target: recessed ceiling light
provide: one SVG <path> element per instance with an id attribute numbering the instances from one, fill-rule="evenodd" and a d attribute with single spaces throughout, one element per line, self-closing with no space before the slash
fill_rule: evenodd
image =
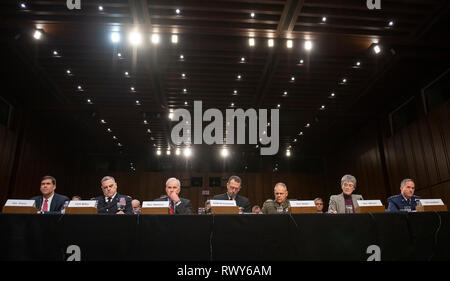
<path id="1" fill-rule="evenodd" d="M 311 50 L 313 46 L 311 41 L 307 40 L 309 41 L 305 41 L 304 46 L 304 47 L 307 51 Z"/>
<path id="2" fill-rule="evenodd" d="M 255 47 L 255 39 L 253 38 L 249 38 L 249 46 L 253 47 L 254 45 Z"/>
<path id="3" fill-rule="evenodd" d="M 298 135 L 302 136 L 303 134 L 303 132 L 301 130 Z"/>
<path id="4" fill-rule="evenodd" d="M 274 40 L 272 39 L 268 39 L 268 45 L 269 47 L 273 47 L 274 45 Z"/>
<path id="5" fill-rule="evenodd" d="M 103 119 L 100 120 L 100 121 L 102 124 L 106 124 L 106 121 Z"/>
<path id="6" fill-rule="evenodd" d="M 120 34 L 117 32 L 112 32 L 111 35 L 111 40 L 113 43 L 117 43 L 120 42 Z"/>
<path id="7" fill-rule="evenodd" d="M 292 140 L 295 142 L 297 142 L 297 139 Z"/>
<path id="8" fill-rule="evenodd" d="M 136 100 L 136 105 L 140 105 L 140 101 L 138 100 Z"/>
<path id="9" fill-rule="evenodd" d="M 287 48 L 292 48 L 293 46 L 293 41 L 291 40 L 287 40 L 286 43 Z"/>
<path id="10" fill-rule="evenodd" d="M 90 104 L 92 104 L 92 100 L 91 99 L 87 99 L 87 103 Z"/>
<path id="11" fill-rule="evenodd" d="M 284 91 L 283 94 L 283 96 L 287 96 L 287 91 Z"/>
<path id="12" fill-rule="evenodd" d="M 145 123 L 143 124 L 148 124 L 148 121 L 146 120 L 142 121 Z"/>
<path id="13" fill-rule="evenodd" d="M 360 60 L 359 62 L 358 60 L 356 63 L 356 66 L 360 66 L 361 64 Z"/>
<path id="14" fill-rule="evenodd" d="M 184 60 L 184 55 L 182 54 L 180 54 L 179 58 L 181 59 L 179 60 Z"/>
<path id="15" fill-rule="evenodd" d="M 326 22 L 327 20 L 327 18 L 326 17 L 322 17 L 322 22 Z"/>
<path id="16" fill-rule="evenodd" d="M 175 13 L 179 15 L 180 13 L 181 15 L 181 10 L 180 9 L 176 9 L 175 12 Z"/>
<path id="17" fill-rule="evenodd" d="M 322 110 L 326 109 L 325 108 L 325 105 L 323 105 L 319 108 Z"/>
<path id="18" fill-rule="evenodd" d="M 241 74 L 237 75 L 237 79 L 239 80 L 243 77 L 240 75 Z"/>
<path id="19" fill-rule="evenodd" d="M 303 64 L 304 62 L 303 58 L 302 60 L 301 58 L 299 61 L 300 64 Z"/>
<path id="20" fill-rule="evenodd" d="M 234 107 L 234 103 L 231 103 L 231 107 Z"/>
<path id="21" fill-rule="evenodd" d="M 388 23 L 389 28 L 390 27 L 394 26 L 394 24 L 395 24 L 393 20 L 390 20 Z"/>
<path id="22" fill-rule="evenodd" d="M 159 34 L 152 34 L 151 39 L 152 43 L 156 45 L 157 44 L 159 44 L 160 38 Z"/>
<path id="23" fill-rule="evenodd" d="M 66 73 L 70 75 L 71 74 L 71 70 L 69 69 L 65 71 L 67 72 Z"/>
<path id="24" fill-rule="evenodd" d="M 103 11 L 103 6 L 99 5 L 101 6 L 98 6 L 98 9 L 99 11 Z"/>
<path id="25" fill-rule="evenodd" d="M 78 85 L 77 88 L 79 91 L 83 91 L 83 90 L 82 86 Z"/>
<path id="26" fill-rule="evenodd" d="M 280 108 L 282 106 L 279 104 L 277 104 L 277 108 Z"/>
<path id="27" fill-rule="evenodd" d="M 342 81 L 343 84 L 347 83 L 347 79 L 345 78 L 343 78 Z"/>
<path id="28" fill-rule="evenodd" d="M 34 34 L 33 35 L 33 36 L 36 40 L 40 40 L 42 37 L 42 33 L 43 35 L 42 31 L 38 30 L 35 30 Z"/>
<path id="29" fill-rule="evenodd" d="M 186 101 L 185 100 L 184 105 L 188 105 L 188 102 Z"/>
<path id="30" fill-rule="evenodd" d="M 311 127 L 310 126 L 310 123 L 308 123 L 304 126 L 307 128 Z"/>
<path id="31" fill-rule="evenodd" d="M 173 34 L 171 37 L 171 41 L 173 44 L 177 44 L 178 42 L 178 35 Z"/>
<path id="32" fill-rule="evenodd" d="M 118 146 L 121 147 L 123 145 L 120 143 L 118 143 Z"/>
<path id="33" fill-rule="evenodd" d="M 169 148 L 166 152 L 166 155 L 169 156 L 171 155 L 171 152 Z"/>
<path id="34" fill-rule="evenodd" d="M 120 58 L 122 56 L 121 53 L 119 53 L 116 55 Z"/>
<path id="35" fill-rule="evenodd" d="M 186 74 L 184 73 L 181 74 L 182 78 L 186 78 Z"/>
<path id="36" fill-rule="evenodd" d="M 245 62 L 245 57 L 241 57 L 241 62 Z"/>
<path id="37" fill-rule="evenodd" d="M 21 1 L 20 6 L 22 9 L 26 9 L 27 7 L 25 3 L 22 2 Z"/>
<path id="38" fill-rule="evenodd" d="M 291 153 L 289 149 L 287 150 L 286 151 L 286 156 L 289 157 L 291 156 Z"/>
<path id="39" fill-rule="evenodd" d="M 125 71 L 124 74 L 125 76 L 129 76 L 129 72 Z"/>
<path id="40" fill-rule="evenodd" d="M 293 75 L 291 78 L 291 81 L 295 81 L 295 77 Z"/>
<path id="41" fill-rule="evenodd" d="M 115 140 L 117 140 L 117 137 L 115 136 L 111 137 Z"/>
<path id="42" fill-rule="evenodd" d="M 255 13 L 253 11 L 250 15 L 251 18 L 254 18 L 255 17 Z"/>
<path id="43" fill-rule="evenodd" d="M 107 128 L 108 133 L 109 132 L 111 132 L 113 131 L 109 128 Z"/>
<path id="44" fill-rule="evenodd" d="M 151 130 L 149 129 L 147 129 L 147 133 L 151 133 Z"/>
<path id="45" fill-rule="evenodd" d="M 171 111 L 168 116 L 168 117 L 171 121 L 173 118 L 173 114 Z"/>
<path id="46" fill-rule="evenodd" d="M 142 42 L 142 35 L 137 31 L 132 31 L 129 35 L 129 41 L 131 45 L 135 46 L 139 46 Z"/>
<path id="47" fill-rule="evenodd" d="M 159 148 L 156 152 L 156 153 L 159 157 L 161 155 L 161 151 Z"/>
<path id="48" fill-rule="evenodd" d="M 134 87 L 130 87 L 130 89 L 133 93 L 135 90 L 135 88 Z"/>
<path id="49" fill-rule="evenodd" d="M 176 155 L 180 155 L 181 153 L 180 149 L 178 147 L 175 152 Z"/>
<path id="50" fill-rule="evenodd" d="M 54 57 L 55 56 L 59 55 L 58 54 L 58 53 L 55 49 L 53 52 Z"/>
<path id="51" fill-rule="evenodd" d="M 225 158 L 226 157 L 229 155 L 228 149 L 226 148 L 222 148 L 221 152 L 221 156 Z"/>
<path id="52" fill-rule="evenodd" d="M 233 95 L 237 95 L 238 91 L 236 90 L 234 90 L 233 93 Z"/>
<path id="53" fill-rule="evenodd" d="M 379 45 L 377 43 L 373 48 L 373 49 L 375 53 L 375 54 L 379 54 L 381 51 L 381 49 Z"/>

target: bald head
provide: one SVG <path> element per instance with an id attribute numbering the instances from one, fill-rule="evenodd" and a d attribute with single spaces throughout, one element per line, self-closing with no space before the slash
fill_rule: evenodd
<path id="1" fill-rule="evenodd" d="M 284 202 L 287 198 L 288 194 L 287 186 L 283 183 L 277 183 L 274 188 L 274 193 L 275 201 L 280 204 Z"/>

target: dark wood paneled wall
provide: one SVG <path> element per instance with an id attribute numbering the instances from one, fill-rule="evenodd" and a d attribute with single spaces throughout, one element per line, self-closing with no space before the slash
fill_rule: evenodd
<path id="1" fill-rule="evenodd" d="M 447 102 L 421 118 L 397 134 L 390 138 L 384 139 L 385 147 L 386 162 L 389 173 L 389 178 L 392 194 L 399 193 L 399 184 L 402 179 L 408 177 L 415 178 L 417 194 L 429 198 L 442 198 L 447 205 L 450 203 L 450 102 Z"/>
<path id="2" fill-rule="evenodd" d="M 332 192 L 335 185 L 336 194 L 340 191 L 339 186 L 340 177 L 347 173 L 353 174 L 358 179 L 358 187 L 355 192 L 363 195 L 365 199 L 381 199 L 386 205 L 386 198 L 399 192 L 399 186 L 402 179 L 411 178 L 415 180 L 417 194 L 426 198 L 442 198 L 445 204 L 450 205 L 450 101 L 426 115 L 423 115 L 417 120 L 391 137 L 382 137 L 376 121 L 372 121 L 359 132 L 351 136 L 346 144 L 342 145 L 326 158 L 326 167 L 327 191 Z"/>
<path id="3" fill-rule="evenodd" d="M 5 202 L 8 196 L 7 191 L 10 184 L 11 178 L 15 156 L 17 141 L 17 133 L 13 132 L 0 124 L 0 198 L 1 202 Z"/>

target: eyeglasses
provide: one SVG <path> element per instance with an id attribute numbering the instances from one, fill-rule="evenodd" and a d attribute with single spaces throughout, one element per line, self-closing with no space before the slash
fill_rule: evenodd
<path id="1" fill-rule="evenodd" d="M 346 187 L 354 187 L 354 184 L 352 183 L 344 183 L 343 186 Z"/>

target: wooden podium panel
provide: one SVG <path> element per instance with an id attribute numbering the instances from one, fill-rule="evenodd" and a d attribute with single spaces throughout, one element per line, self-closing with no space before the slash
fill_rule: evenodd
<path id="1" fill-rule="evenodd" d="M 65 212 L 65 214 L 97 214 L 98 212 L 97 208 L 93 207 L 66 207 Z"/>
<path id="2" fill-rule="evenodd" d="M 355 209 L 355 213 L 383 213 L 386 211 L 384 206 L 357 206 Z"/>
<path id="3" fill-rule="evenodd" d="M 141 213 L 139 214 L 169 214 L 170 211 L 169 210 L 167 207 L 158 207 L 144 208 L 145 207 L 141 208 Z"/>
<path id="4" fill-rule="evenodd" d="M 416 211 L 418 212 L 422 212 L 439 211 L 448 211 L 447 207 L 444 203 L 444 205 L 425 206 L 421 206 L 421 205 L 416 206 Z"/>
<path id="5" fill-rule="evenodd" d="M 17 214 L 37 214 L 38 210 L 33 206 L 4 206 L 2 210 L 2 213 Z"/>
<path id="6" fill-rule="evenodd" d="M 214 214 L 239 214 L 239 207 L 237 206 L 212 206 L 211 209 L 211 213 Z"/>
<path id="7" fill-rule="evenodd" d="M 298 214 L 313 213 L 317 213 L 317 209 L 314 205 L 314 207 L 310 206 L 306 206 L 304 207 L 290 207 L 290 213 L 293 214 Z"/>

